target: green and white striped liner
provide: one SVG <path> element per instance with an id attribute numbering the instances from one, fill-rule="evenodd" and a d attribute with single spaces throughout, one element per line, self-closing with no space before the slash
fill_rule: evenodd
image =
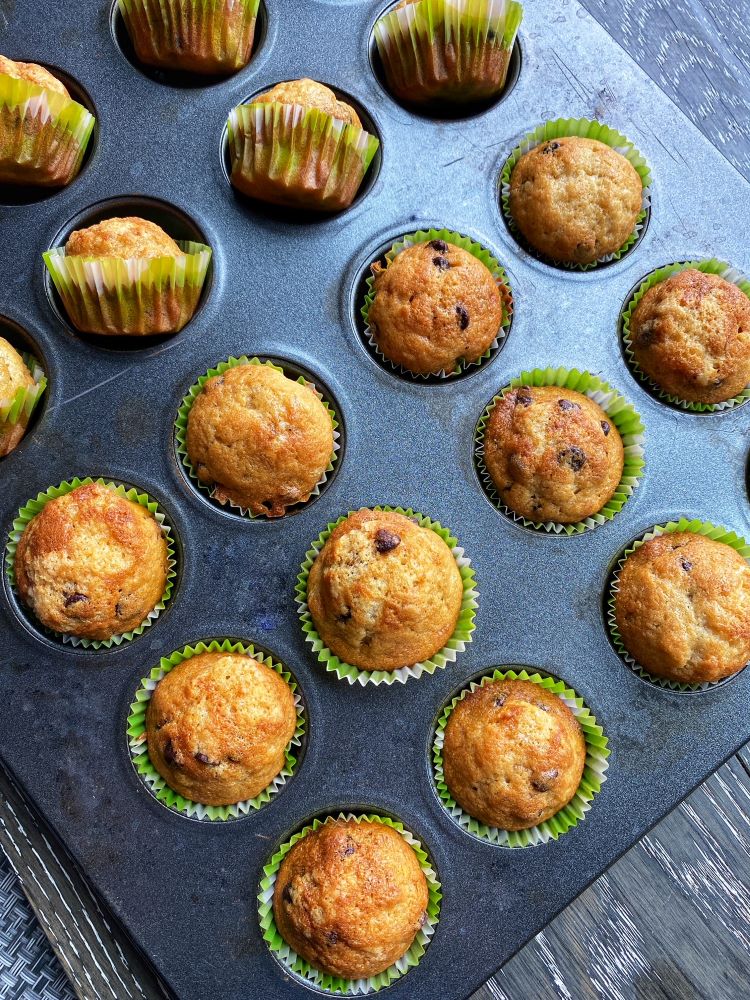
<path id="1" fill-rule="evenodd" d="M 626 241 L 616 252 L 604 256 L 589 265 L 548 259 L 530 247 L 532 253 L 557 267 L 580 271 L 588 271 L 603 263 L 618 260 L 633 248 L 642 236 L 651 206 L 651 187 L 652 178 L 649 165 L 643 156 L 629 139 L 621 133 L 600 122 L 583 118 L 579 119 L 559 119 L 545 123 L 527 135 L 521 143 L 515 147 L 502 168 L 500 180 L 500 199 L 502 212 L 509 229 L 519 243 L 526 248 L 526 242 L 515 223 L 510 210 L 510 186 L 512 173 L 520 158 L 541 143 L 558 138 L 574 136 L 596 140 L 606 144 L 624 156 L 633 166 L 641 178 L 643 189 L 642 210 L 638 217 L 635 228 Z"/>
<path id="2" fill-rule="evenodd" d="M 406 235 L 392 245 L 385 255 L 386 264 L 390 265 L 394 258 L 405 249 L 435 240 L 441 240 L 461 248 L 483 263 L 491 273 L 499 289 L 502 301 L 502 322 L 496 337 L 483 355 L 474 361 L 459 360 L 454 370 L 428 374 L 414 373 L 386 357 L 379 348 L 375 332 L 369 327 L 369 312 L 375 298 L 375 275 L 371 273 L 366 282 L 368 291 L 360 311 L 365 327 L 365 338 L 383 364 L 395 371 L 409 375 L 416 379 L 428 379 L 435 376 L 445 379 L 461 374 L 472 366 L 480 366 L 496 353 L 511 327 L 513 312 L 513 296 L 508 277 L 504 269 L 492 254 L 480 244 L 459 233 L 445 229 L 418 230 Z"/>
<path id="3" fill-rule="evenodd" d="M 750 561 L 750 546 L 745 539 L 730 530 L 712 523 L 683 517 L 678 520 L 655 526 L 630 544 L 622 553 L 609 580 L 606 618 L 610 638 L 619 656 L 637 675 L 656 686 L 672 691 L 681 692 L 696 692 L 710 690 L 732 679 L 736 674 L 718 681 L 695 684 L 682 683 L 650 673 L 632 657 L 625 646 L 617 626 L 616 615 L 616 596 L 619 591 L 620 574 L 628 557 L 645 543 L 653 538 L 666 533 L 685 532 L 692 532 L 728 545 L 743 556 L 746 560 Z"/>
<path id="4" fill-rule="evenodd" d="M 453 535 L 438 522 L 409 508 L 378 505 L 371 509 L 378 511 L 394 512 L 417 519 L 418 523 L 439 535 L 452 551 L 461 575 L 463 586 L 463 599 L 455 631 L 444 648 L 427 660 L 391 671 L 381 670 L 364 670 L 339 659 L 324 643 L 316 629 L 307 602 L 307 589 L 310 570 L 320 551 L 336 527 L 347 519 L 353 511 L 328 524 L 306 553 L 296 585 L 296 600 L 305 638 L 327 671 L 352 684 L 385 684 L 404 683 L 409 679 L 432 673 L 454 661 L 472 639 L 478 602 L 475 575 L 469 560 Z"/>
<path id="5" fill-rule="evenodd" d="M 611 521 L 621 510 L 636 488 L 645 471 L 644 446 L 645 429 L 640 417 L 633 406 L 616 390 L 589 372 L 561 367 L 524 371 L 490 401 L 484 410 L 476 426 L 474 440 L 474 458 L 484 491 L 494 506 L 512 520 L 526 527 L 557 534 L 579 534 Z M 598 404 L 612 421 L 622 438 L 624 450 L 624 466 L 620 483 L 612 497 L 600 511 L 580 522 L 565 524 L 550 521 L 536 522 L 523 517 L 504 505 L 486 466 L 484 441 L 487 425 L 496 404 L 507 392 L 521 386 L 555 386 L 580 392 Z"/>
<path id="6" fill-rule="evenodd" d="M 306 505 L 320 495 L 320 491 L 334 468 L 340 447 L 339 421 L 334 407 L 313 382 L 292 372 L 287 373 L 283 367 L 269 360 L 243 355 L 238 358 L 233 356 L 209 370 L 192 385 L 183 399 L 178 411 L 175 423 L 175 435 L 178 455 L 191 479 L 201 491 L 205 492 L 217 503 L 222 504 L 215 496 L 215 487 L 201 482 L 191 462 L 187 449 L 187 429 L 190 410 L 196 399 L 209 379 L 222 374 L 229 369 L 241 365 L 265 365 L 285 375 L 302 385 L 310 387 L 328 412 L 332 422 L 334 446 L 329 464 L 308 499 L 302 505 L 294 504 L 293 509 Z M 262 515 L 255 515 L 248 509 L 227 501 L 228 506 L 239 512 L 241 516 L 253 519 L 267 519 Z"/>
<path id="7" fill-rule="evenodd" d="M 433 775 L 438 796 L 444 808 L 460 828 L 478 838 L 503 847 L 518 848 L 536 846 L 557 839 L 584 819 L 606 778 L 609 754 L 608 741 L 601 726 L 579 695 L 562 681 L 548 675 L 521 668 L 501 667 L 472 682 L 450 701 L 439 717 L 432 746 Z M 444 777 L 443 752 L 446 726 L 453 710 L 468 694 L 495 680 L 520 680 L 532 682 L 560 697 L 577 718 L 586 742 L 586 760 L 580 784 L 574 798 L 554 816 L 535 827 L 518 831 L 507 831 L 481 823 L 463 810 L 451 796 Z"/>
<path id="8" fill-rule="evenodd" d="M 35 383 L 33 388 L 18 387 L 13 396 L 5 399 L 0 398 L 0 434 L 2 433 L 4 424 L 16 424 L 22 419 L 29 420 L 36 406 L 44 393 L 48 383 L 45 373 L 39 363 L 31 354 L 24 352 L 22 356 L 24 363 L 31 373 Z"/>
<path id="9" fill-rule="evenodd" d="M 678 262 L 659 268 L 647 275 L 629 299 L 621 315 L 621 333 L 625 356 L 630 368 L 659 398 L 679 409 L 699 413 L 724 412 L 746 402 L 750 397 L 750 384 L 745 388 L 742 393 L 728 400 L 712 404 L 683 400 L 662 390 L 658 384 L 639 367 L 633 351 L 630 326 L 633 313 L 647 291 L 675 274 L 688 269 L 695 269 L 707 274 L 717 275 L 734 284 L 750 299 L 750 282 L 741 272 L 725 262 L 713 258 Z"/>
<path id="10" fill-rule="evenodd" d="M 6 544 L 5 563 L 6 577 L 15 595 L 20 600 L 15 579 L 14 563 L 17 546 L 27 525 L 44 507 L 49 501 L 66 495 L 78 488 L 95 482 L 112 490 L 119 495 L 147 509 L 159 524 L 167 540 L 168 561 L 167 579 L 163 596 L 147 617 L 137 628 L 104 640 L 93 640 L 55 632 L 35 620 L 37 627 L 47 635 L 72 646 L 96 650 L 120 645 L 142 634 L 159 616 L 170 599 L 176 575 L 176 557 L 171 528 L 158 504 L 145 493 L 105 479 L 87 477 L 83 479 L 76 477 L 69 481 L 64 481 L 31 499 L 18 511 Z"/>
<path id="11" fill-rule="evenodd" d="M 419 963 L 435 932 L 440 917 L 441 886 L 425 849 L 401 823 L 388 817 L 375 814 L 340 813 L 322 820 L 317 818 L 281 845 L 264 867 L 258 898 L 258 913 L 262 935 L 274 957 L 293 978 L 326 993 L 343 996 L 359 996 L 380 991 L 405 975 Z M 386 825 L 397 831 L 414 850 L 426 879 L 428 887 L 427 919 L 404 956 L 380 974 L 366 979 L 350 980 L 330 975 L 315 968 L 297 954 L 282 938 L 275 923 L 273 912 L 273 896 L 278 871 L 284 858 L 296 843 L 325 824 L 338 820 L 366 821 Z"/>
<path id="12" fill-rule="evenodd" d="M 154 797 L 172 811 L 196 820 L 220 821 L 239 819 L 262 807 L 274 797 L 293 775 L 298 763 L 298 752 L 306 726 L 305 710 L 294 679 L 281 663 L 264 650 L 256 648 L 252 643 L 225 639 L 199 642 L 193 645 L 187 645 L 165 657 L 141 681 L 127 719 L 127 734 L 129 751 L 134 768 Z M 200 653 L 225 652 L 247 655 L 275 671 L 289 686 L 293 692 L 297 719 L 295 732 L 285 753 L 285 765 L 269 786 L 254 798 L 225 806 L 208 806 L 188 799 L 171 789 L 152 763 L 148 751 L 146 728 L 146 715 L 151 697 L 160 680 L 177 665 Z"/>

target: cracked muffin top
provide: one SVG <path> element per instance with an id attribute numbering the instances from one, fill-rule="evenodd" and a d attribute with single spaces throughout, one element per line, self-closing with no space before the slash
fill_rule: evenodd
<path id="1" fill-rule="evenodd" d="M 32 63 L 17 62 L 4 56 L 0 55 L 0 74 L 29 82 L 45 89 L 69 98 L 70 94 L 64 84 L 45 68 L 40 65 Z"/>
<path id="2" fill-rule="evenodd" d="M 145 259 L 169 257 L 181 258 L 185 255 L 178 245 L 161 227 L 150 221 L 136 217 L 124 218 L 110 218 L 90 227 L 72 232 L 67 241 L 65 249 L 66 256 L 136 259 Z"/>
<path id="3" fill-rule="evenodd" d="M 462 603 L 462 578 L 451 549 L 435 532 L 398 513 L 363 509 L 349 516 L 331 534 L 311 568 L 308 583 L 308 604 L 316 627 L 326 646 L 344 661 L 366 670 L 394 670 L 423 661 L 442 649 L 455 630 Z"/>
<path id="4" fill-rule="evenodd" d="M 414 850 L 400 833 L 382 823 L 338 819 L 325 823 L 299 840 L 283 859 L 278 872 L 273 899 L 274 919 L 281 936 L 301 956 L 319 970 L 349 979 L 371 977 L 386 969 L 406 953 L 426 919 L 429 894 L 426 879 Z"/>
<path id="5" fill-rule="evenodd" d="M 12 400 L 19 388 L 30 389 L 34 387 L 34 379 L 22 357 L 6 339 L 0 337 L 0 404 Z M 22 414 L 16 423 L 0 422 L 0 457 L 7 455 L 14 449 L 23 437 L 29 418 Z"/>
<path id="6" fill-rule="evenodd" d="M 270 90 L 252 99 L 252 103 L 278 103 L 290 105 L 300 105 L 309 109 L 316 109 L 346 123 L 361 128 L 362 124 L 355 110 L 348 104 L 339 100 L 331 89 L 313 80 L 303 79 L 278 83 Z"/>

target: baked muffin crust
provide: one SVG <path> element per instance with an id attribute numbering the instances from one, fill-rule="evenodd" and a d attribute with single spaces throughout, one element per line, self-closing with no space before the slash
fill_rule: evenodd
<path id="1" fill-rule="evenodd" d="M 85 229 L 73 231 L 66 242 L 66 256 L 94 257 L 132 259 L 146 259 L 168 257 L 180 258 L 185 255 L 178 245 L 162 228 L 150 221 L 134 217 L 108 219 Z"/>
<path id="2" fill-rule="evenodd" d="M 34 380 L 22 357 L 12 346 L 8 341 L 0 336 L 0 401 L 12 400 L 19 388 L 30 389 L 34 387 Z M 0 422 L 0 457 L 7 455 L 15 448 L 23 437 L 28 423 L 28 419 L 23 415 L 15 424 Z"/>
<path id="3" fill-rule="evenodd" d="M 298 80 L 281 82 L 268 91 L 253 99 L 253 103 L 278 103 L 290 105 L 299 105 L 310 109 L 314 108 L 344 122 L 362 128 L 361 122 L 355 110 L 348 104 L 338 100 L 334 92 L 326 86 L 307 78 Z"/>
<path id="4" fill-rule="evenodd" d="M 6 75 L 12 78 L 23 80 L 63 96 L 70 98 L 70 94 L 64 84 L 44 67 L 39 64 L 19 62 L 10 59 L 0 54 L 0 74 Z"/>

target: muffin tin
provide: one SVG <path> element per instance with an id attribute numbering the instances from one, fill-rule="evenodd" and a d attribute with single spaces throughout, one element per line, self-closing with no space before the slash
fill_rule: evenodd
<path id="1" fill-rule="evenodd" d="M 677 412 L 649 394 L 626 368 L 618 340 L 618 315 L 633 285 L 656 267 L 677 260 L 716 256 L 747 272 L 750 263 L 741 206 L 748 202 L 748 185 L 573 0 L 547 21 L 545 5 L 529 3 L 520 35 L 520 75 L 506 98 L 480 113 L 446 121 L 411 113 L 388 96 L 371 66 L 370 32 L 383 0 L 269 0 L 261 41 L 250 66 L 224 82 L 162 81 L 133 67 L 113 41 L 108 0 L 49 5 L 30 0 L 10 16 L 1 47 L 10 56 L 62 66 L 96 102 L 98 136 L 81 176 L 65 191 L 2 209 L 4 240 L 0 314 L 26 331 L 45 361 L 50 387 L 28 436 L 0 466 L 3 531 L 29 497 L 76 474 L 133 482 L 160 502 L 175 529 L 181 569 L 169 610 L 137 639 L 109 652 L 75 651 L 25 628 L 7 588 L 0 597 L 0 754 L 94 885 L 176 994 L 190 1000 L 305 997 L 308 989 L 284 976 L 261 937 L 256 900 L 264 866 L 277 847 L 316 816 L 348 810 L 393 815 L 425 845 L 442 884 L 441 916 L 433 941 L 418 966 L 386 991 L 399 1000 L 466 997 L 667 811 L 749 737 L 750 671 L 696 696 L 664 690 L 636 676 L 618 657 L 606 636 L 604 598 L 608 576 L 622 548 L 653 526 L 684 515 L 718 523 L 750 537 L 746 476 L 749 406 L 710 415 Z M 305 553 L 322 529 L 346 510 L 379 503 L 412 506 L 451 528 L 473 563 L 480 596 L 474 640 L 444 671 L 390 686 L 350 685 L 324 670 L 306 645 L 294 603 L 295 582 Z M 201 824 L 167 810 L 148 793 L 129 760 L 125 720 L 140 677 L 185 643 L 226 636 L 260 644 L 294 672 L 310 719 L 305 757 L 282 793 L 245 819 Z M 504 664 L 549 671 L 578 692 L 603 726 L 612 752 L 606 781 L 584 820 L 556 841 L 519 851 L 481 842 L 457 827 L 439 804 L 430 766 L 433 731 L 445 704 L 477 674 Z M 580 536 L 556 537 L 518 527 L 487 503 L 474 470 L 473 429 L 488 399 L 523 370 L 551 366 L 586 368 L 626 395 L 645 422 L 646 475 L 614 520 Z M 201 374 L 232 354 L 281 358 L 320 379 L 341 406 L 347 446 L 336 475 L 316 503 L 278 521 L 241 520 L 204 502 L 187 483 L 175 453 L 172 427 L 182 397 Z M 365 262 L 399 235 L 432 226 L 463 232 L 490 249 L 507 271 L 514 294 L 514 321 L 501 352 L 462 379 L 424 385 L 393 376 L 370 355 L 358 332 L 356 288 Z M 606 268 L 579 275 L 544 265 L 520 250 L 499 213 L 498 178 L 507 154 L 536 124 L 560 116 L 601 118 L 628 135 L 645 154 L 654 173 L 652 221 L 633 252 Z M 203 234 L 214 250 L 211 278 L 196 316 L 177 337 L 125 342 L 79 337 L 63 320 L 45 280 L 41 252 L 109 198 L 156 199 Z M 352 209 L 334 217 L 299 216 L 237 197 L 226 181 L 221 136 L 229 110 L 250 94 L 303 74 L 334 84 L 366 108 L 383 141 L 381 163 Z"/>

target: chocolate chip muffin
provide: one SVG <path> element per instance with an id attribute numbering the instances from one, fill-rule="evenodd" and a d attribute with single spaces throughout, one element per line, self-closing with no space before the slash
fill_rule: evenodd
<path id="1" fill-rule="evenodd" d="M 181 258 L 185 255 L 176 242 L 158 225 L 150 221 L 136 217 L 107 219 L 88 228 L 72 232 L 67 241 L 65 248 L 67 257 L 136 259 L 143 260 L 168 257 Z"/>
<path id="2" fill-rule="evenodd" d="M 178 664 L 159 681 L 149 702 L 146 723 L 149 756 L 155 768 L 173 790 L 193 801 L 215 806 L 228 805 L 254 798 L 269 785 L 285 766 L 285 752 L 296 729 L 296 712 L 292 690 L 277 672 L 246 654 L 225 652 L 208 652 L 196 655 Z"/>
<path id="3" fill-rule="evenodd" d="M 586 743 L 577 719 L 565 703 L 553 693 L 532 682 L 519 680 L 497 680 L 486 683 L 457 703 L 446 724 L 443 758 L 445 780 L 451 795 L 463 810 L 486 825 L 509 831 L 528 829 L 552 817 L 570 802 L 579 787 L 586 761 Z"/>
<path id="4" fill-rule="evenodd" d="M 361 127 L 361 122 L 355 110 L 348 104 L 338 100 L 334 92 L 324 85 L 310 79 L 303 79 L 279 83 L 268 91 L 254 98 L 252 103 L 278 103 L 288 105 L 298 105 L 308 109 L 316 109 L 344 123 Z"/>
<path id="5" fill-rule="evenodd" d="M 484 263 L 462 248 L 440 239 L 408 247 L 397 254 L 385 268 L 379 262 L 372 265 L 374 297 L 369 310 L 368 322 L 378 348 L 389 360 L 416 374 L 432 374 L 454 371 L 459 363 L 478 361 L 499 334 L 503 319 L 503 301 L 496 280 Z"/>
<path id="6" fill-rule="evenodd" d="M 624 156 L 606 144 L 596 140 L 570 136 L 544 142 L 524 154 L 513 169 L 510 182 L 510 212 L 524 239 L 538 252 L 557 262 L 583 265 L 590 264 L 618 250 L 633 232 L 642 207 L 643 187 L 639 174 Z"/>
<path id="7" fill-rule="evenodd" d="M 129 631 L 140 625 L 160 601 L 165 591 L 168 568 L 167 542 L 159 523 L 146 508 L 117 494 L 114 490 L 97 483 L 90 483 L 49 501 L 27 525 L 19 541 L 14 561 L 15 577 L 19 596 L 45 627 L 59 633 L 94 640 L 106 640 Z"/>
<path id="8" fill-rule="evenodd" d="M 698 684 L 718 681 L 741 670 L 750 659 L 750 566 L 740 554 L 728 545 L 691 532 L 676 532 L 659 535 L 644 543 L 628 556 L 620 573 L 615 600 L 616 623 L 624 646 L 636 662 L 652 674 L 685 684 Z"/>
<path id="9" fill-rule="evenodd" d="M 22 357 L 6 339 L 0 337 L 0 404 L 11 402 L 19 389 L 32 389 L 35 383 L 32 375 Z M 22 413 L 17 421 L 13 423 L 0 420 L 0 457 L 7 455 L 15 448 L 23 437 L 28 423 L 28 418 Z"/>
<path id="10" fill-rule="evenodd" d="M 295 952 L 320 971 L 348 979 L 371 978 L 389 967 L 407 952 L 427 917 L 428 885 L 414 850 L 397 830 L 378 822 L 337 819 L 325 823 L 298 841 L 283 859 L 277 875 L 273 900 L 273 914 L 279 933 Z"/>
<path id="11" fill-rule="evenodd" d="M 333 454 L 334 440 L 331 416 L 312 388 L 287 377 L 281 372 L 266 365 L 243 364 L 233 367 L 207 380 L 189 411 L 186 443 L 189 459 L 200 481 L 212 487 L 214 496 L 221 502 L 230 502 L 257 515 L 280 517 L 291 506 L 307 500 L 325 473 Z"/>
<path id="12" fill-rule="evenodd" d="M 327 647 L 344 661 L 366 670 L 394 670 L 424 661 L 443 648 L 455 630 L 462 603 L 463 586 L 460 572 L 450 549 L 437 533 L 398 513 L 363 509 L 349 516 L 332 533 L 313 564 L 309 575 L 307 600 L 315 626 Z"/>
<path id="13" fill-rule="evenodd" d="M 598 404 L 581 393 L 553 386 L 522 386 L 506 392 L 494 406 L 486 428 L 484 442 L 484 462 L 503 504 L 521 516 L 535 522 L 577 523 L 596 513 L 611 499 L 621 480 L 624 464 L 623 443 L 617 428 Z"/>
<path id="14" fill-rule="evenodd" d="M 641 370 L 666 393 L 687 401 L 714 404 L 736 397 L 750 384 L 750 299 L 740 288 L 720 276 L 689 268 L 671 276 L 648 289 L 634 310 L 630 322 L 630 340 L 635 361 Z"/>

